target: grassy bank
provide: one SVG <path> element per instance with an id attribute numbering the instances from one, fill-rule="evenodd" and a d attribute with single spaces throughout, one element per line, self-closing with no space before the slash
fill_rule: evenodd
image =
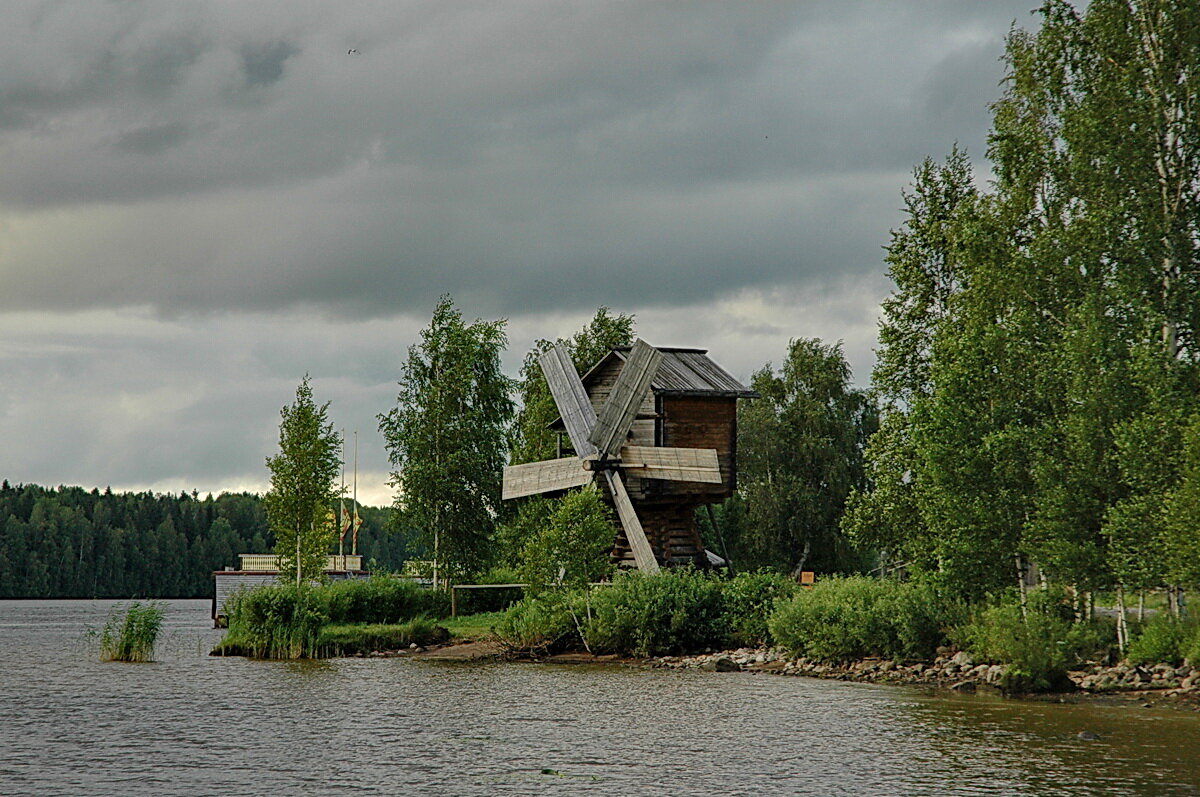
<path id="1" fill-rule="evenodd" d="M 270 585 L 243 592 L 233 597 L 227 607 L 229 623 L 226 635 L 213 651 L 213 655 L 243 655 L 258 658 L 281 659 L 309 658 L 405 648 L 413 644 L 423 646 L 447 641 L 449 633 L 435 621 L 449 613 L 449 601 L 443 593 L 426 590 L 412 583 L 384 577 L 376 577 L 365 580 L 351 580 L 322 585 Z"/>

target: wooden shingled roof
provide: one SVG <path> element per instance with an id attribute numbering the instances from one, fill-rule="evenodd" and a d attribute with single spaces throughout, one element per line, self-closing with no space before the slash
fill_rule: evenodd
<path id="1" fill-rule="evenodd" d="M 651 382 L 651 388 L 656 394 L 690 396 L 709 396 L 739 398 L 758 398 L 759 394 L 745 386 L 707 356 L 707 350 L 694 348 L 656 347 L 663 356 L 656 374 Z M 627 359 L 631 347 L 621 347 L 611 351 L 587 372 L 582 378 L 585 387 L 589 382 L 589 378 L 608 363 L 611 358 Z"/>

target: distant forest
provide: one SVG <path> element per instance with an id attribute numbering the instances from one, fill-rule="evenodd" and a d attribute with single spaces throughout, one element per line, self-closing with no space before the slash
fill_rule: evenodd
<path id="1" fill-rule="evenodd" d="M 110 598 L 209 597 L 212 593 L 212 571 L 238 565 L 238 553 L 272 553 L 274 546 L 260 496 L 246 493 L 201 497 L 195 494 L 118 493 L 72 487 L 47 488 L 35 485 L 11 485 L 6 481 L 0 484 L 0 598 Z M 407 557 L 402 535 L 389 533 L 387 509 L 360 507 L 363 523 L 359 536 L 359 554 L 380 569 L 399 569 Z"/>

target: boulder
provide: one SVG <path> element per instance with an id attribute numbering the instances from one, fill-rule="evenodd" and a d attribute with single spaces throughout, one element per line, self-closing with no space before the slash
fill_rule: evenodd
<path id="1" fill-rule="evenodd" d="M 729 657 L 723 656 L 720 656 L 709 659 L 699 666 L 701 670 L 713 672 L 737 672 L 741 670 L 739 664 Z"/>
<path id="2" fill-rule="evenodd" d="M 963 669 L 973 667 L 975 663 L 972 657 L 965 651 L 961 651 L 957 653 L 950 659 L 951 663 Z"/>

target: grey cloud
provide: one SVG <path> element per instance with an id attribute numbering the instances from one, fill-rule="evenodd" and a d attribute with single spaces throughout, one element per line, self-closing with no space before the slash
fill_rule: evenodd
<path id="1" fill-rule="evenodd" d="M 124 132 L 118 136 L 114 145 L 118 149 L 145 155 L 154 155 L 183 143 L 188 134 L 188 127 L 184 123 L 175 122 L 163 124 L 138 127 Z"/>
<path id="2" fill-rule="evenodd" d="M 247 84 L 251 86 L 264 86 L 277 82 L 283 76 L 285 61 L 299 52 L 298 48 L 288 41 L 276 41 L 263 44 L 252 44 L 244 45 L 241 50 L 241 57 Z"/>

